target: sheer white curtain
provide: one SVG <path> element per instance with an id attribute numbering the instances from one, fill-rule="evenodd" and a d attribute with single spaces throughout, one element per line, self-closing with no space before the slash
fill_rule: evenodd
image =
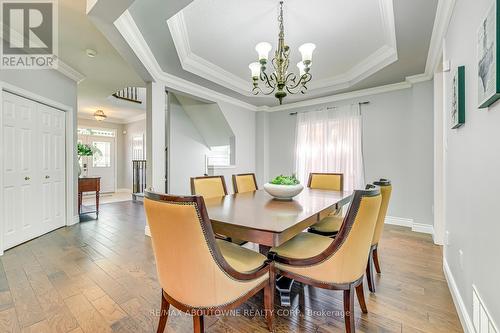
<path id="1" fill-rule="evenodd" d="M 295 168 L 297 176 L 303 185 L 307 183 L 310 172 L 339 172 L 344 174 L 344 186 L 345 190 L 359 189 L 364 187 L 364 171 L 362 151 L 362 119 L 359 105 L 349 105 L 331 109 L 301 113 L 297 113 L 296 146 Z"/>

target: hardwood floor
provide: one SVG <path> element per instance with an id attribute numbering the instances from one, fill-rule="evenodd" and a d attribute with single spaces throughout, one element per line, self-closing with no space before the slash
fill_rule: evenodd
<path id="1" fill-rule="evenodd" d="M 74 333 L 123 332 L 155 332 L 162 293 L 157 281 L 150 239 L 144 235 L 145 220 L 142 203 L 129 201 L 102 205 L 99 221 L 90 220 L 71 227 L 60 229 L 7 251 L 0 259 L 0 332 L 70 332 Z M 462 331 L 443 273 L 441 248 L 432 244 L 431 236 L 411 232 L 405 228 L 387 225 L 379 249 L 383 275 L 375 277 L 377 294 L 370 294 L 365 282 L 366 298 L 369 314 L 363 315 L 357 303 L 355 309 L 357 332 L 449 333 Z M 343 318 L 339 315 L 342 310 L 342 293 L 295 285 L 291 309 L 276 306 L 276 332 L 344 332 Z M 262 295 L 258 294 L 238 310 L 236 316 L 206 317 L 206 332 L 268 332 L 262 311 Z M 166 332 L 192 332 L 192 319 L 173 309 L 169 316 Z"/>

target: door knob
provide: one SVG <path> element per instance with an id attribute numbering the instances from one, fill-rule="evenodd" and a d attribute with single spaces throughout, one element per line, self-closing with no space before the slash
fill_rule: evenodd
<path id="1" fill-rule="evenodd" d="M 23 179 L 27 181 L 30 180 L 30 177 L 27 176 Z"/>
<path id="2" fill-rule="evenodd" d="M 51 176 L 47 175 L 46 174 L 45 179 L 49 179 L 50 177 Z"/>

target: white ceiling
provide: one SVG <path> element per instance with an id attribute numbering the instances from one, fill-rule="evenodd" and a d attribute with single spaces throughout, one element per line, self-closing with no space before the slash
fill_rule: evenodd
<path id="1" fill-rule="evenodd" d="M 330 91 L 346 88 L 397 60 L 397 51 L 393 7 L 392 0 L 315 0 L 313 6 L 310 1 L 296 0 L 286 0 L 284 6 L 285 40 L 291 49 L 291 64 L 288 70 L 297 72 L 296 64 L 300 59 L 299 46 L 306 42 L 314 42 L 317 46 L 313 59 L 312 78 L 309 91 L 326 88 Z M 183 69 L 206 79 L 225 86 L 244 95 L 250 95 L 250 79 L 248 64 L 258 59 L 254 47 L 258 42 L 267 41 L 276 47 L 278 35 L 278 2 L 266 0 L 196 0 L 167 21 Z"/>
<path id="2" fill-rule="evenodd" d="M 285 0 L 285 34 L 293 55 L 297 56 L 297 48 L 301 43 L 311 41 L 317 44 L 312 71 L 313 76 L 308 93 L 287 96 L 284 104 L 403 82 L 409 77 L 424 73 L 435 19 L 438 0 L 317 0 L 311 1 Z M 249 96 L 252 86 L 247 66 L 256 56 L 254 48 L 256 42 L 266 40 L 276 46 L 277 32 L 276 17 L 279 0 L 193 0 L 180 0 L 173 2 L 162 0 L 135 0 L 128 9 L 130 20 L 122 20 L 128 29 L 122 37 L 132 37 L 131 48 L 140 50 L 140 57 L 147 54 L 145 60 L 149 65 L 160 69 L 165 76 L 189 81 L 214 92 L 256 106 L 275 106 L 277 102 L 273 96 Z M 171 9 L 180 2 L 188 3 L 182 10 L 183 20 L 170 19 L 180 11 Z M 379 50 L 375 55 L 372 50 Z"/>
<path id="3" fill-rule="evenodd" d="M 121 101 L 109 96 L 115 92 L 129 86 L 144 87 L 144 82 L 133 70 L 130 65 L 126 62 L 88 18 L 86 14 L 86 0 L 59 0 L 59 57 L 66 63 L 86 78 L 78 84 L 78 115 L 82 118 L 91 118 L 97 109 L 102 109 L 108 117 L 107 121 L 116 122 L 125 122 L 145 114 L 145 103 L 139 104 Z M 89 48 L 93 49 L 99 52 L 95 58 L 88 57 L 84 51 Z"/>

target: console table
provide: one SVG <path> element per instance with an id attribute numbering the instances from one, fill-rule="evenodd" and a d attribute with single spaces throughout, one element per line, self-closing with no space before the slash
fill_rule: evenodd
<path id="1" fill-rule="evenodd" d="M 98 218 L 99 212 L 99 204 L 100 182 L 100 177 L 82 177 L 78 179 L 78 211 L 79 215 L 84 214 L 96 213 L 96 217 Z M 95 192 L 96 198 L 96 211 L 90 211 L 82 213 L 81 211 L 82 203 L 82 197 L 84 192 Z"/>

